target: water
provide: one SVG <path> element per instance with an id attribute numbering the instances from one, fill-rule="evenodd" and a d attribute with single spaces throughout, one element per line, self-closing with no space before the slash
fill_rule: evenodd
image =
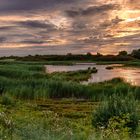
<path id="1" fill-rule="evenodd" d="M 78 63 L 75 65 L 46 65 L 46 72 L 50 73 L 59 72 L 68 72 L 72 71 L 85 70 L 89 68 L 90 66 L 91 68 L 96 66 L 96 64 L 94 63 Z"/>
<path id="2" fill-rule="evenodd" d="M 105 81 L 110 80 L 114 78 L 118 78 L 118 77 L 122 78 L 127 82 L 133 85 L 137 85 L 140 86 L 140 68 L 132 67 L 119 67 L 122 66 L 117 64 L 109 65 L 97 65 L 94 63 L 87 63 L 81 64 L 83 63 L 77 63 L 79 64 L 68 66 L 60 66 L 48 65 L 46 67 L 46 72 L 52 73 L 55 72 L 65 72 L 81 70 L 85 70 L 89 67 L 96 67 L 98 70 L 98 72 L 94 74 L 92 74 L 90 79 L 87 80 L 89 81 L 82 82 L 86 84 L 91 83 L 96 83 Z M 105 68 L 109 66 L 115 66 L 114 69 L 110 70 L 108 70 Z"/>

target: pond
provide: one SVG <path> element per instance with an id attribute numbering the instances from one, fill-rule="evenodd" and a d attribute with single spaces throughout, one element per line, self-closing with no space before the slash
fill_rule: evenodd
<path id="1" fill-rule="evenodd" d="M 91 78 L 86 81 L 82 83 L 86 84 L 91 83 L 96 83 L 105 81 L 110 80 L 114 78 L 118 78 L 118 77 L 122 78 L 127 82 L 133 85 L 137 85 L 140 86 L 140 68 L 132 67 L 121 67 L 122 65 L 115 64 L 109 65 L 97 65 L 94 63 L 76 63 L 78 64 L 68 66 L 64 65 L 65 66 L 59 65 L 46 65 L 46 72 L 50 73 L 57 72 L 65 72 L 81 70 L 85 70 L 89 68 L 90 67 L 96 67 L 98 70 L 98 72 L 91 75 Z M 106 67 L 114 67 L 113 69 L 107 70 Z"/>

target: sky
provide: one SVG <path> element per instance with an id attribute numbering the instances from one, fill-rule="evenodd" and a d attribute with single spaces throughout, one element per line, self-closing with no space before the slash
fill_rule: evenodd
<path id="1" fill-rule="evenodd" d="M 140 0 L 0 0 L 0 56 L 18 55 L 20 56 L 40 54 L 65 54 L 69 53 L 78 54 L 86 54 L 87 52 L 96 53 L 98 52 L 104 54 L 115 54 L 123 50 L 130 52 L 134 49 L 140 48 Z"/>

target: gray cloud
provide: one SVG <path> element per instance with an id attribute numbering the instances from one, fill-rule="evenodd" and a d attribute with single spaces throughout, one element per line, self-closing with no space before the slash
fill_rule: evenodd
<path id="1" fill-rule="evenodd" d="M 40 44 L 47 43 L 43 40 L 38 40 L 40 39 L 36 40 L 35 39 L 33 40 L 25 40 L 20 42 L 20 43 L 31 44 Z"/>
<path id="2" fill-rule="evenodd" d="M 66 10 L 66 14 L 70 17 L 83 16 L 89 16 L 103 13 L 104 12 L 111 10 L 115 10 L 120 8 L 119 5 L 113 4 L 104 4 L 106 5 L 92 6 L 91 6 L 85 9 L 73 10 Z"/>
<path id="3" fill-rule="evenodd" d="M 74 53 L 78 53 L 95 52 L 101 50 L 114 50 L 112 52 L 117 52 L 120 44 L 124 47 L 124 43 L 127 50 L 131 50 L 127 48 L 133 48 L 140 45 L 139 38 L 140 34 L 140 20 L 135 20 L 139 15 L 138 10 L 139 4 L 139 0 L 126 0 L 125 2 L 120 0 L 119 1 L 113 0 L 109 4 L 109 1 L 103 0 L 0 0 L 0 55 L 7 54 L 16 54 L 20 55 L 33 54 L 39 53 L 42 54 L 62 54 L 70 52 Z M 127 16 L 131 18 L 129 22 L 126 22 L 125 19 Z M 126 9 L 130 10 L 129 14 L 124 12 Z M 135 9 L 137 9 L 136 15 L 134 15 Z M 131 15 L 132 9 L 133 11 Z"/>
<path id="4" fill-rule="evenodd" d="M 16 26 L 0 26 L 0 31 L 4 31 L 9 30 L 14 28 Z"/>
<path id="5" fill-rule="evenodd" d="M 55 28 L 57 27 L 53 24 L 48 22 L 36 20 L 29 20 L 25 21 L 17 22 L 18 25 L 29 28 L 45 28 L 51 30 L 57 29 Z"/>
<path id="6" fill-rule="evenodd" d="M 75 3 L 81 0 L 75 0 L 77 1 L 73 0 L 50 0 L 52 1 L 48 0 L 0 0 L 0 11 L 3 12 L 13 12 L 20 11 L 31 10 L 46 9 L 53 9 L 57 6 L 61 4 L 64 4 L 62 5 L 67 4 Z"/>
<path id="7" fill-rule="evenodd" d="M 0 43 L 2 43 L 6 41 L 7 40 L 6 37 L 0 37 Z"/>
<path id="8" fill-rule="evenodd" d="M 86 9 L 81 11 L 82 15 L 91 15 L 99 13 L 105 12 L 109 10 L 115 10 L 119 8 L 119 5 L 109 4 L 104 4 L 106 5 L 96 6 L 89 7 Z"/>

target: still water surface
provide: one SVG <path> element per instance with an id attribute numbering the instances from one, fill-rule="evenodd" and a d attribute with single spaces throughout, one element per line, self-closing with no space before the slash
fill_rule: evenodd
<path id="1" fill-rule="evenodd" d="M 96 67 L 98 70 L 98 72 L 92 75 L 90 79 L 87 80 L 89 81 L 84 82 L 85 84 L 90 83 L 95 83 L 102 82 L 108 80 L 110 80 L 114 78 L 118 78 L 118 77 L 122 78 L 127 82 L 131 83 L 132 85 L 136 85 L 140 86 L 140 68 L 132 67 L 118 67 L 121 66 L 117 64 L 109 65 L 97 65 L 94 63 L 76 63 L 78 64 L 67 66 L 57 65 L 46 65 L 46 72 L 50 73 L 57 72 L 65 72 L 81 70 L 85 70 L 89 67 Z M 105 68 L 109 66 L 115 66 L 114 69 L 110 70 L 108 70 Z"/>

